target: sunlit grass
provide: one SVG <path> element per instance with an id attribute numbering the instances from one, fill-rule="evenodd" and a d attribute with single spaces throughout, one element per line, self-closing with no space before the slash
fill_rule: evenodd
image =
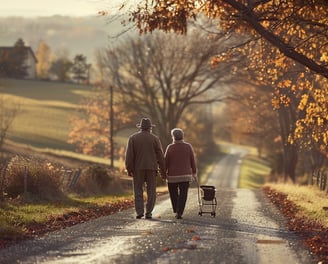
<path id="1" fill-rule="evenodd" d="M 25 98 L 27 98 L 39 101 L 47 100 L 65 102 L 69 102 L 75 104 L 79 103 L 82 95 L 86 95 L 90 93 L 92 88 L 91 86 L 82 85 L 66 83 L 29 80 L 8 79 L 2 78 L 0 80 L 0 93 L 13 95 Z"/>
<path id="2" fill-rule="evenodd" d="M 71 128 L 70 121 L 71 117 L 77 114 L 77 109 L 82 99 L 82 96 L 92 93 L 92 87 L 82 85 L 40 81 L 5 79 L 0 79 L 0 96 L 6 97 L 6 102 L 19 108 L 19 113 L 16 117 L 7 135 L 7 139 L 22 146 L 32 148 L 38 152 L 46 152 L 80 159 L 103 164 L 109 164 L 109 160 L 75 153 L 75 146 L 67 143 L 69 132 Z M 120 146 L 125 146 L 127 138 L 131 131 L 127 130 L 114 134 L 115 143 Z M 123 165 L 121 160 L 115 160 L 115 167 L 122 168 Z"/>
<path id="3" fill-rule="evenodd" d="M 246 155 L 242 160 L 241 166 L 240 169 L 239 188 L 259 188 L 263 186 L 266 182 L 269 174 L 270 172 L 270 168 L 266 161 L 256 156 Z"/>
<path id="4" fill-rule="evenodd" d="M 298 205 L 300 210 L 299 214 L 303 215 L 304 214 L 311 219 L 323 224 L 328 227 L 328 211 L 322 208 L 328 206 L 328 197 L 326 193 L 320 190 L 315 186 L 302 186 L 291 184 L 267 184 L 271 188 L 277 191 L 287 194 L 287 199 L 293 202 Z"/>
<path id="5" fill-rule="evenodd" d="M 77 109 L 82 99 L 82 96 L 92 92 L 92 87 L 80 85 L 52 82 L 25 80 L 0 79 L 0 95 L 6 98 L 6 102 L 19 109 L 19 111 L 8 133 L 8 139 L 17 142 L 41 148 L 63 149 L 73 151 L 75 147 L 67 143 L 70 126 L 70 118 L 77 113 Z"/>
<path id="6" fill-rule="evenodd" d="M 13 123 L 8 135 L 8 138 L 21 143 L 29 144 L 33 146 L 72 150 L 75 148 L 67 143 L 70 126 L 69 120 L 76 112 L 76 106 L 74 107 L 66 105 L 64 106 L 55 106 L 42 104 L 28 100 L 29 102 L 24 101 L 20 103 L 20 110 Z"/>
<path id="7" fill-rule="evenodd" d="M 47 202 L 37 203 L 39 202 L 28 203 L 24 203 L 17 201 L 10 201 L 0 207 L 0 237 L 15 237 L 24 234 L 24 226 L 25 226 L 31 223 L 44 223 L 52 216 L 62 215 L 69 212 L 82 210 L 94 206 L 100 206 L 117 203 L 123 200 L 132 199 L 132 192 L 128 192 L 120 195 L 112 196 L 113 195 L 103 196 L 95 196 L 84 198 L 79 197 L 76 195 L 70 195 L 65 199 L 59 201 L 46 203 Z"/>
<path id="8" fill-rule="evenodd" d="M 257 155 L 258 153 L 257 148 L 250 146 L 240 145 L 233 143 L 232 143 L 225 141 L 220 140 L 216 140 L 216 144 L 220 146 L 220 151 L 223 153 L 230 153 L 232 147 L 235 148 L 240 148 L 246 150 L 247 150 L 248 154 L 251 155 Z"/>

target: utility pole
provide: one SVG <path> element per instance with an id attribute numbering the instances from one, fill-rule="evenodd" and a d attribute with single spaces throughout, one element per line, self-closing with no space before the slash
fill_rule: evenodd
<path id="1" fill-rule="evenodd" d="M 113 125 L 114 121 L 113 98 L 113 87 L 114 86 L 110 85 L 110 149 L 110 166 L 113 170 L 114 166 L 114 144 L 113 135 L 114 127 Z"/>

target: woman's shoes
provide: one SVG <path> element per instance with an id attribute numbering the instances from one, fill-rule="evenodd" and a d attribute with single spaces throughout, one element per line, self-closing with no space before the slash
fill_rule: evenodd
<path id="1" fill-rule="evenodd" d="M 152 215 L 150 214 L 146 214 L 145 218 L 148 219 L 152 219 Z"/>

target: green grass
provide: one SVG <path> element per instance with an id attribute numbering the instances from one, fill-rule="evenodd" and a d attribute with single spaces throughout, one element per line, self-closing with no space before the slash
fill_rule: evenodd
<path id="1" fill-rule="evenodd" d="M 13 142 L 33 148 L 39 152 L 48 152 L 62 155 L 73 156 L 77 156 L 74 152 L 75 148 L 73 145 L 67 143 L 69 131 L 71 129 L 69 121 L 71 117 L 77 114 L 77 109 L 83 97 L 93 92 L 91 86 L 53 82 L 26 80 L 4 79 L 0 79 L 0 96 L 4 97 L 8 104 L 19 108 L 19 113 L 15 119 L 7 135 L 7 139 Z M 125 145 L 127 136 L 125 132 L 120 133 L 114 139 L 117 144 L 121 145 Z M 96 158 L 83 155 L 79 155 L 79 158 L 84 158 L 92 161 L 96 159 L 101 163 L 108 163 L 108 160 L 101 160 Z"/>
<path id="2" fill-rule="evenodd" d="M 99 206 L 116 203 L 128 199 L 132 199 L 132 193 L 127 193 L 120 196 L 105 196 L 82 198 L 75 195 L 70 195 L 65 199 L 55 202 L 48 202 L 50 203 L 43 202 L 23 203 L 19 201 L 13 201 L 7 202 L 3 205 L 0 206 L 0 237 L 7 238 L 12 238 L 23 235 L 25 231 L 23 227 L 31 223 L 44 223 L 52 216 L 62 215 L 66 213 L 86 209 L 95 206 Z"/>
<path id="3" fill-rule="evenodd" d="M 109 159 L 88 155 L 86 155 L 79 153 L 59 149 L 41 148 L 31 146 L 27 147 L 34 152 L 37 153 L 49 154 L 61 157 L 65 157 L 79 159 L 77 160 L 88 162 L 101 164 L 105 165 L 109 165 L 110 161 Z M 123 168 L 124 166 L 124 161 L 121 159 L 114 159 L 114 163 L 115 167 L 119 168 Z M 26 145 L 24 144 L 20 144 L 15 142 L 11 142 L 11 144 L 15 146 L 26 147 Z"/>
<path id="4" fill-rule="evenodd" d="M 0 81 L 0 87 L 1 93 L 5 93 L 22 97 L 29 99 L 42 101 L 63 102 L 67 102 L 73 104 L 78 104 L 81 98 L 81 95 L 86 95 L 91 92 L 91 86 L 82 85 L 66 83 L 41 81 L 29 80 L 6 79 L 2 78 Z"/>
<path id="5" fill-rule="evenodd" d="M 8 139 L 16 142 L 41 148 L 61 149 L 73 151 L 75 147 L 67 143 L 68 135 L 70 128 L 69 119 L 77 113 L 77 108 L 82 99 L 82 95 L 86 95 L 91 92 L 92 87 L 73 84 L 69 84 L 50 82 L 26 80 L 0 79 L 0 95 L 7 99 L 5 101 L 19 108 L 19 113 L 16 117 L 8 134 Z"/>
<path id="6" fill-rule="evenodd" d="M 282 193 L 287 194 L 287 198 L 298 206 L 299 211 L 298 213 L 300 216 L 305 215 L 310 219 L 318 222 L 322 224 L 328 228 L 328 211 L 322 208 L 328 206 L 328 197 L 326 193 L 320 190 L 315 186 L 303 186 L 287 183 L 289 184 L 280 184 L 268 183 L 266 185 L 273 189 Z"/>
<path id="7" fill-rule="evenodd" d="M 241 166 L 239 184 L 239 188 L 251 188 L 249 189 L 257 188 L 261 188 L 266 182 L 267 181 L 270 170 L 269 164 L 261 158 L 256 156 L 251 155 L 247 155 L 243 158 Z"/>
<path id="8" fill-rule="evenodd" d="M 216 142 L 219 147 L 221 153 L 230 153 L 231 148 L 238 148 L 242 149 L 248 153 L 247 155 L 242 158 L 242 162 L 240 168 L 239 188 L 246 188 L 250 189 L 261 188 L 267 182 L 269 173 L 271 169 L 266 161 L 258 156 L 258 152 L 256 148 L 250 146 L 238 145 L 233 143 L 217 140 Z"/>
<path id="9" fill-rule="evenodd" d="M 0 79 L 0 96 L 4 98 L 6 103 L 19 108 L 19 113 L 15 119 L 8 134 L 8 138 L 12 144 L 23 147 L 27 147 L 33 151 L 41 153 L 47 153 L 74 158 L 91 162 L 105 164 L 109 164 L 109 160 L 103 158 L 84 155 L 74 152 L 74 146 L 67 143 L 68 135 L 70 128 L 69 119 L 77 113 L 77 109 L 82 97 L 92 92 L 92 86 L 40 81 L 5 79 Z M 80 198 L 76 196 L 70 196 L 62 200 L 54 202 L 50 201 L 48 203 L 35 201 L 25 203 L 15 200 L 7 201 L 0 205 L 0 236 L 18 236 L 24 232 L 17 223 L 27 224 L 33 221 L 41 222 L 45 222 L 50 215 L 60 215 L 70 211 L 76 211 L 94 205 L 101 205 L 115 202 L 120 199 L 132 198 L 130 193 L 121 197 L 116 197 L 111 195 L 103 197 Z M 116 138 L 122 144 L 126 144 L 126 136 L 124 132 L 123 134 Z M 120 160 L 115 160 L 115 166 L 121 168 L 124 163 Z"/>
<path id="10" fill-rule="evenodd" d="M 231 147 L 235 148 L 237 147 L 247 151 L 249 154 L 250 155 L 254 155 L 254 156 L 258 154 L 257 148 L 250 146 L 242 145 L 238 145 L 238 144 L 225 141 L 220 140 L 216 140 L 216 144 L 220 146 L 220 152 L 225 153 L 230 153 L 231 149 Z"/>

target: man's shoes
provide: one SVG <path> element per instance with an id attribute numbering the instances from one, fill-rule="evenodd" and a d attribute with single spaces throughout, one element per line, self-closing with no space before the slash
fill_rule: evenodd
<path id="1" fill-rule="evenodd" d="M 142 213 L 141 215 L 137 215 L 136 218 L 137 219 L 141 219 L 144 215 Z"/>
<path id="2" fill-rule="evenodd" d="M 152 215 L 147 215 L 147 213 L 145 218 L 148 219 L 152 219 Z"/>
<path id="3" fill-rule="evenodd" d="M 180 214 L 176 214 L 175 218 L 176 216 L 176 219 L 182 219 L 182 216 Z"/>

